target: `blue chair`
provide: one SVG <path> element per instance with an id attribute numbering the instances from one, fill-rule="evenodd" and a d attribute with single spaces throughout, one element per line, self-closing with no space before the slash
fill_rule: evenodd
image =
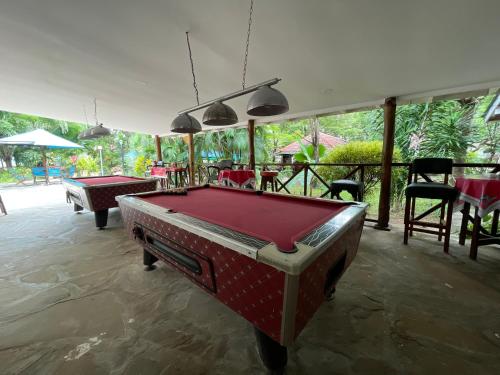
<path id="1" fill-rule="evenodd" d="M 76 167 L 75 165 L 71 165 L 69 169 L 68 168 L 67 177 L 71 178 L 72 177 L 76 174 Z"/>
<path id="2" fill-rule="evenodd" d="M 23 184 L 21 185 L 25 185 L 25 183 L 30 177 L 25 175 L 20 171 L 16 168 L 11 168 L 9 169 L 8 170 L 9 174 L 16 180 L 16 185 Z"/>
<path id="3" fill-rule="evenodd" d="M 41 178 L 45 179 L 45 168 L 43 167 L 34 167 L 30 170 L 32 171 L 34 185 L 35 183 L 36 185 L 37 179 L 38 178 L 42 177 Z"/>
<path id="4" fill-rule="evenodd" d="M 60 178 L 62 182 L 63 177 L 63 169 L 60 167 L 48 167 L 47 172 L 48 178 L 53 177 Z M 33 166 L 32 171 L 34 182 L 35 185 L 38 177 L 45 179 L 45 168 L 43 167 L 34 167 Z"/>

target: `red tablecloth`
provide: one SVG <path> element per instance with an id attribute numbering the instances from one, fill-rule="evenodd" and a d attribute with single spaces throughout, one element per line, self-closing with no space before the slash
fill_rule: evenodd
<path id="1" fill-rule="evenodd" d="M 162 177 L 160 176 L 165 176 L 170 172 L 181 172 L 185 170 L 185 168 L 177 167 L 152 167 L 151 170 L 151 176 L 157 176 Z"/>
<path id="2" fill-rule="evenodd" d="M 457 209 L 462 209 L 465 201 L 475 207 L 478 207 L 478 216 L 482 218 L 483 217 L 497 209 L 500 209 L 500 176 L 493 175 L 489 176 L 465 176 L 456 178 L 456 187 L 460 192 L 456 206 Z"/>
<path id="3" fill-rule="evenodd" d="M 253 170 L 223 170 L 219 172 L 218 179 L 219 183 L 221 184 L 225 183 L 230 186 L 237 187 L 243 187 L 250 186 L 255 189 L 255 174 Z"/>
<path id="4" fill-rule="evenodd" d="M 165 176 L 166 174 L 166 168 L 164 167 L 152 167 L 151 170 L 151 176 Z"/>

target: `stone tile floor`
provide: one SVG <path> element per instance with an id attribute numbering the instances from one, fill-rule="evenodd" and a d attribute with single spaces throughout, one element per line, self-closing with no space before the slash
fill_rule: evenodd
<path id="1" fill-rule="evenodd" d="M 0 374 L 266 374 L 257 353 L 251 325 L 162 263 L 155 272 L 143 272 L 141 249 L 124 235 L 118 209 L 110 210 L 109 229 L 100 232 L 95 229 L 92 213 L 75 214 L 65 201 L 62 185 L 56 185 L 0 189 L 10 215 L 0 217 Z M 357 258 L 339 284 L 335 300 L 324 304 L 289 351 L 288 374 L 500 374 L 500 248 L 480 248 L 478 262 L 468 259 L 468 247 L 458 246 L 456 238 L 452 240 L 451 255 L 443 255 L 440 244 L 431 237 L 419 234 L 410 240 L 410 246 L 403 246 L 401 227 L 385 233 L 366 227 Z"/>

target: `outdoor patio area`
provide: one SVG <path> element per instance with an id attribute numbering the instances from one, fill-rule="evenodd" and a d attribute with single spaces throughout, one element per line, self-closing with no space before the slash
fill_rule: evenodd
<path id="1" fill-rule="evenodd" d="M 0 361 L 1 374 L 227 374 L 231 373 L 266 374 L 258 354 L 251 324 L 160 261 L 155 272 L 143 272 L 141 247 L 126 237 L 118 208 L 110 210 L 107 230 L 96 230 L 91 212 L 74 213 L 71 205 L 66 203 L 62 184 L 20 187 L 4 187 L 0 189 L 9 215 L 0 217 L 2 244 L 0 248 Z M 468 258 L 468 244 L 459 247 L 457 237 L 452 236 L 450 255 L 443 254 L 441 242 L 418 232 L 405 247 L 401 227 L 393 227 L 390 232 L 365 227 L 357 256 L 338 286 L 335 300 L 323 304 L 289 351 L 288 374 L 433 374 L 500 374 L 500 251 L 495 247 L 481 246 L 477 262 Z"/>

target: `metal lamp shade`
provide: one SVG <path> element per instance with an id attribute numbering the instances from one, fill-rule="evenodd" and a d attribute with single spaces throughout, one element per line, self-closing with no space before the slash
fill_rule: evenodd
<path id="1" fill-rule="evenodd" d="M 89 139 L 90 131 L 90 129 L 87 129 L 83 131 L 79 134 L 78 138 L 82 140 L 84 140 Z"/>
<path id="2" fill-rule="evenodd" d="M 79 134 L 79 139 L 84 140 L 94 139 L 102 137 L 109 135 L 111 133 L 109 129 L 104 127 L 101 123 L 84 131 Z"/>
<path id="3" fill-rule="evenodd" d="M 177 133 L 197 133 L 203 129 L 197 119 L 193 117 L 186 113 L 183 114 L 179 115 L 173 120 L 170 129 L 171 131 Z"/>
<path id="4" fill-rule="evenodd" d="M 220 102 L 215 102 L 206 110 L 203 116 L 203 124 L 213 126 L 230 125 L 238 123 L 238 118 L 235 112 L 232 108 L 227 105 Z"/>
<path id="5" fill-rule="evenodd" d="M 288 102 L 285 96 L 279 91 L 268 86 L 262 86 L 252 95 L 248 103 L 247 110 L 247 115 L 258 116 L 267 116 L 278 115 L 287 112 L 289 108 Z"/>
<path id="6" fill-rule="evenodd" d="M 89 134 L 88 138 L 92 138 L 91 139 L 103 137 L 109 135 L 111 133 L 109 129 L 104 127 L 102 124 L 99 124 L 89 130 Z"/>

